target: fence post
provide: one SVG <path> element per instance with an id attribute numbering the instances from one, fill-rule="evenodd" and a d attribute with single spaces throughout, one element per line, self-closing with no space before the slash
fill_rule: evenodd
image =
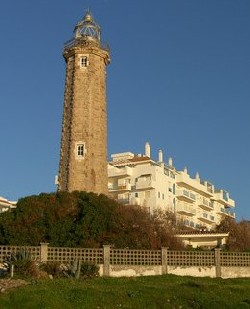
<path id="1" fill-rule="evenodd" d="M 110 247 L 112 246 L 108 245 L 103 245 L 103 264 L 104 262 L 103 267 L 103 276 L 105 276 L 109 277 L 110 273 Z"/>
<path id="2" fill-rule="evenodd" d="M 214 255 L 215 253 L 215 265 L 216 277 L 221 277 L 221 262 L 220 255 L 221 249 L 219 248 L 215 248 Z"/>
<path id="3" fill-rule="evenodd" d="M 43 262 L 47 262 L 48 254 L 48 247 L 49 243 L 42 243 L 41 241 L 40 246 L 40 261 Z"/>
<path id="4" fill-rule="evenodd" d="M 162 274 L 167 274 L 168 272 L 168 267 L 167 269 L 168 265 L 167 267 L 168 261 L 167 257 L 168 253 L 168 248 L 166 247 L 162 247 L 161 251 L 162 255 Z"/>

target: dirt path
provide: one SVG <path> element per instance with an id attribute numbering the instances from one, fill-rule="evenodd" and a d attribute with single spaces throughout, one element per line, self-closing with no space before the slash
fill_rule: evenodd
<path id="1" fill-rule="evenodd" d="M 9 289 L 15 288 L 29 284 L 27 281 L 19 279 L 0 279 L 0 292 L 3 293 L 7 291 Z"/>

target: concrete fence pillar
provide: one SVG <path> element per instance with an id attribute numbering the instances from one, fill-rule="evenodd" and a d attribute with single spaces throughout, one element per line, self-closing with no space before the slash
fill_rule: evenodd
<path id="1" fill-rule="evenodd" d="M 168 272 L 168 256 L 167 258 L 168 254 L 168 248 L 166 247 L 162 247 L 161 251 L 162 255 L 162 274 L 167 274 Z"/>
<path id="2" fill-rule="evenodd" d="M 103 245 L 103 264 L 104 262 L 103 267 L 103 276 L 109 277 L 110 275 L 110 250 L 111 246 L 109 245 Z"/>
<path id="3" fill-rule="evenodd" d="M 214 250 L 215 256 L 215 265 L 216 277 L 221 277 L 221 260 L 220 255 L 221 249 L 219 248 L 215 248 L 215 252 Z"/>
<path id="4" fill-rule="evenodd" d="M 40 243 L 40 261 L 43 262 L 47 262 L 48 254 L 48 247 L 49 243 Z"/>

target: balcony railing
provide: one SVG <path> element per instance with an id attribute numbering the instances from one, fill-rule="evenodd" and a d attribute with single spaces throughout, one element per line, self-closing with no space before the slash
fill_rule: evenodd
<path id="1" fill-rule="evenodd" d="M 64 44 L 64 49 L 65 51 L 77 46 L 83 46 L 90 45 L 100 47 L 108 52 L 110 52 L 110 48 L 108 44 L 104 43 L 101 43 L 97 40 L 87 40 L 84 38 L 78 38 L 76 39 L 74 38 L 68 41 Z"/>
<path id="2" fill-rule="evenodd" d="M 194 202 L 196 199 L 196 198 L 195 194 L 189 191 L 184 189 L 183 190 L 179 189 L 181 190 L 177 190 L 177 197 L 180 199 L 190 202 Z"/>
<path id="3" fill-rule="evenodd" d="M 130 167 L 126 166 L 126 167 L 119 168 L 115 167 L 108 168 L 108 177 L 110 178 L 114 177 L 118 177 L 123 176 L 123 177 L 127 176 L 131 176 L 132 174 L 132 169 Z"/>
<path id="4" fill-rule="evenodd" d="M 144 189 L 153 188 L 153 183 L 155 183 L 151 180 L 142 180 L 144 181 L 140 181 L 136 182 L 136 190 Z"/>
<path id="5" fill-rule="evenodd" d="M 202 213 L 198 215 L 198 218 L 202 221 L 206 222 L 207 223 L 214 223 L 215 219 L 216 218 L 212 215 L 208 213 Z"/>
<path id="6" fill-rule="evenodd" d="M 130 204 L 130 202 L 129 198 L 118 198 L 117 201 L 118 203 L 123 204 Z"/>
<path id="7" fill-rule="evenodd" d="M 210 210 L 214 208 L 213 205 L 213 203 L 209 200 L 205 198 L 201 198 L 199 202 L 199 206 L 205 209 Z"/>
<path id="8" fill-rule="evenodd" d="M 221 207 L 220 212 L 231 217 L 235 218 L 235 212 L 233 212 L 227 209 L 223 208 L 222 209 Z"/>
<path id="9" fill-rule="evenodd" d="M 227 205 L 229 207 L 235 207 L 235 201 L 230 198 L 228 193 L 227 192 L 223 190 L 218 190 L 220 191 L 216 191 L 214 194 L 215 199 L 221 202 L 226 206 Z"/>
<path id="10" fill-rule="evenodd" d="M 131 184 L 126 183 L 128 184 L 124 184 L 114 185 L 112 184 L 108 186 L 108 190 L 111 191 L 130 191 L 131 189 Z"/>
<path id="11" fill-rule="evenodd" d="M 177 206 L 176 212 L 180 214 L 189 215 L 194 215 L 196 214 L 196 210 L 192 207 L 187 205 L 181 205 L 181 204 Z"/>

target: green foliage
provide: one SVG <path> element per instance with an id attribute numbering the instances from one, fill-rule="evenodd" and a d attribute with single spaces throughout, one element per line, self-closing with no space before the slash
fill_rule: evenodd
<path id="1" fill-rule="evenodd" d="M 48 275 L 52 275 L 53 278 L 60 278 L 64 277 L 63 268 L 61 263 L 56 261 L 48 261 L 50 262 L 42 263 L 39 268 L 43 271 L 47 273 Z"/>
<path id="2" fill-rule="evenodd" d="M 94 263 L 88 262 L 83 262 L 81 266 L 81 277 L 84 278 L 89 278 L 98 277 L 99 275 L 99 266 Z"/>
<path id="3" fill-rule="evenodd" d="M 237 222 L 232 218 L 226 216 L 216 228 L 216 231 L 221 232 L 229 232 L 229 235 L 226 246 L 226 249 L 232 251 L 250 251 L 250 225 L 249 221 L 241 220 L 243 221 Z"/>
<path id="4" fill-rule="evenodd" d="M 49 262 L 43 263 L 40 265 L 40 269 L 45 272 L 49 275 L 52 275 L 53 278 L 73 278 L 77 279 L 84 278 L 89 278 L 98 277 L 99 275 L 99 266 L 94 263 L 90 262 L 82 262 L 82 261 L 78 259 L 73 261 L 69 261 L 66 265 L 59 262 Z"/>
<path id="5" fill-rule="evenodd" d="M 51 246 L 68 247 L 101 247 L 105 244 L 110 244 L 116 247 L 124 248 L 125 247 L 143 249 L 157 249 L 163 246 L 167 246 L 173 249 L 180 249 L 181 243 L 175 238 L 173 227 L 168 213 L 150 216 L 145 210 L 137 206 L 127 206 L 121 205 L 104 195 L 76 191 L 71 193 L 65 192 L 60 192 L 47 194 L 43 193 L 37 196 L 32 196 L 23 198 L 18 201 L 16 209 L 9 213 L 0 214 L 0 244 L 5 245 L 30 245 L 37 246 L 41 242 L 48 242 Z"/>
<path id="6" fill-rule="evenodd" d="M 9 272 L 11 271 L 11 267 L 14 267 L 14 273 L 15 277 L 20 277 L 24 278 L 33 277 L 37 277 L 38 275 L 38 269 L 36 264 L 34 260 L 32 262 L 31 255 L 25 248 L 22 248 L 21 250 L 15 253 L 13 253 L 9 256 L 7 256 L 5 261 L 4 261 L 8 268 Z"/>
<path id="7" fill-rule="evenodd" d="M 81 270 L 81 260 L 73 260 L 75 261 L 70 261 L 67 266 L 67 269 L 65 273 L 66 275 L 67 273 L 68 277 L 72 277 L 78 279 L 80 278 Z"/>

